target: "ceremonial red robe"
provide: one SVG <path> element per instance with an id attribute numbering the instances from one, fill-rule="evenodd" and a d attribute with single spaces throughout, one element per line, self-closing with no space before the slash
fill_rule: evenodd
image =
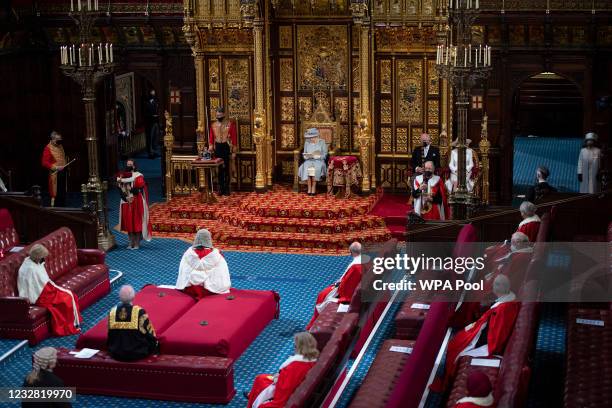
<path id="1" fill-rule="evenodd" d="M 237 128 L 235 122 L 232 120 L 228 120 L 227 131 L 227 139 L 232 146 L 237 146 Z M 216 129 L 215 123 L 217 122 L 213 122 L 210 126 L 209 131 L 209 146 L 215 146 L 215 134 L 216 136 L 215 127 Z M 226 135 L 219 135 L 220 137 Z M 221 127 L 218 128 L 221 130 Z"/>
<path id="2" fill-rule="evenodd" d="M 514 301 L 516 296 L 512 293 L 500 299 L 475 322 L 464 329 L 455 334 L 453 338 L 449 341 L 446 357 L 446 366 L 444 378 L 442 382 L 434 382 L 431 387 L 433 391 L 438 392 L 443 390 L 448 382 L 455 374 L 456 362 L 459 357 L 463 355 L 486 357 L 498 354 L 502 354 L 506 344 L 512 332 L 516 318 L 520 309 L 520 303 Z M 487 336 L 487 343 L 483 346 L 476 348 L 474 347 L 486 325 L 488 325 Z"/>
<path id="3" fill-rule="evenodd" d="M 511 283 L 511 289 L 516 292 L 519 290 L 524 280 L 527 269 L 533 253 L 533 248 L 525 248 L 514 252 L 510 252 L 506 255 L 491 262 L 490 271 L 484 278 L 484 286 L 483 291 L 489 293 L 492 291 L 493 283 L 496 277 L 502 274 L 508 277 Z"/>
<path id="4" fill-rule="evenodd" d="M 494 406 L 494 399 L 491 393 L 486 397 L 465 397 L 459 400 L 455 406 L 455 408 L 475 408 L 490 407 Z"/>
<path id="5" fill-rule="evenodd" d="M 121 182 L 126 183 L 132 182 L 132 188 L 142 189 L 142 192 L 135 193 L 131 202 L 121 200 L 120 207 L 120 222 L 121 230 L 130 233 L 142 233 L 143 240 L 150 241 L 152 237 L 151 232 L 151 225 L 149 217 L 148 198 L 148 189 L 143 175 L 137 172 L 133 172 L 132 177 L 126 178 L 121 178 Z"/>
<path id="6" fill-rule="evenodd" d="M 449 219 L 450 215 L 446 194 L 446 190 L 441 178 L 434 174 L 428 181 L 431 196 L 441 195 L 442 199 L 442 204 L 432 203 L 431 209 L 428 213 L 423 213 L 422 208 L 422 195 L 414 200 L 414 212 L 426 220 L 444 220 Z M 423 175 L 419 175 L 414 180 L 414 189 L 418 190 L 423 183 Z"/>
<path id="7" fill-rule="evenodd" d="M 198 301 L 206 296 L 213 295 L 216 293 L 211 292 L 200 285 L 195 286 L 191 285 L 187 286 L 183 289 L 183 292 L 193 297 Z M 214 248 L 194 248 L 194 251 L 200 259 L 204 258 L 204 257 L 212 252 Z M 222 253 L 219 250 L 220 256 L 224 257 Z"/>
<path id="8" fill-rule="evenodd" d="M 518 227 L 517 232 L 521 232 L 528 236 L 530 242 L 536 242 L 539 229 L 541 222 L 540 218 L 536 215 L 526 218 L 520 222 Z"/>
<path id="9" fill-rule="evenodd" d="M 254 381 L 253 386 L 249 394 L 249 398 L 247 408 L 283 408 L 293 393 L 303 381 L 310 369 L 315 365 L 316 361 L 310 361 L 306 360 L 301 356 L 297 355 L 290 358 L 282 365 L 278 375 L 278 380 L 274 385 L 274 376 L 269 374 L 261 374 L 256 377 Z M 265 394 L 260 397 L 263 392 Z"/>
<path id="10" fill-rule="evenodd" d="M 42 166 L 49 170 L 48 183 L 49 193 L 51 198 L 55 198 L 57 195 L 57 173 L 54 172 L 56 167 L 66 165 L 66 158 L 64 150 L 62 146 L 57 146 L 50 143 L 44 147 L 41 162 Z"/>
<path id="11" fill-rule="evenodd" d="M 314 323 L 319 314 L 328 303 L 350 303 L 353 295 L 358 285 L 361 280 L 362 272 L 361 256 L 355 257 L 338 281 L 322 290 L 317 297 L 316 304 L 313 316 L 305 329 L 309 330 Z"/>

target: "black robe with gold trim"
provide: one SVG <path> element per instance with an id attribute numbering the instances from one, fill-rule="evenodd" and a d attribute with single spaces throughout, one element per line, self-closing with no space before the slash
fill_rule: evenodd
<path id="1" fill-rule="evenodd" d="M 133 361 L 141 359 L 153 354 L 157 354 L 159 349 L 158 343 L 153 326 L 151 324 L 146 311 L 138 306 L 127 304 L 121 304 L 112 308 L 109 314 L 108 325 L 108 333 L 107 348 L 112 357 L 117 360 L 124 361 Z"/>

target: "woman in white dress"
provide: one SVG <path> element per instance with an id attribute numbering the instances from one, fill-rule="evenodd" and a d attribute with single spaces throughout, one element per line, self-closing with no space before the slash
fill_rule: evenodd
<path id="1" fill-rule="evenodd" d="M 318 129 L 314 128 L 309 128 L 304 135 L 305 141 L 303 156 L 305 160 L 299 168 L 298 174 L 301 180 L 307 182 L 308 188 L 308 195 L 314 196 L 316 193 L 316 183 L 325 177 L 327 169 L 326 163 L 327 151 L 327 146 L 324 140 L 321 139 Z"/>
<path id="2" fill-rule="evenodd" d="M 597 145 L 598 136 L 592 132 L 588 132 L 585 137 L 584 147 L 581 150 L 579 156 L 577 170 L 578 180 L 580 183 L 580 193 L 589 193 L 591 194 L 599 192 L 600 188 L 600 168 L 602 156 L 601 149 Z"/>

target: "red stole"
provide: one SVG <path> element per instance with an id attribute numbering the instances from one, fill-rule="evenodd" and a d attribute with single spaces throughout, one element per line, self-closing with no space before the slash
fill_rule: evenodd
<path id="1" fill-rule="evenodd" d="M 525 219 L 520 222 L 516 232 L 522 232 L 528 237 L 530 242 L 536 242 L 538 233 L 540 226 L 541 222 L 540 218 L 536 215 Z"/>
<path id="2" fill-rule="evenodd" d="M 415 212 L 418 206 L 418 213 L 424 220 L 443 220 L 450 219 L 450 211 L 448 205 L 446 194 L 446 190 L 441 178 L 441 177 L 434 175 L 432 179 L 438 178 L 435 184 L 431 185 L 432 180 L 430 178 L 430 195 L 433 197 L 439 194 L 442 198 L 442 204 L 432 203 L 432 207 L 430 211 L 426 213 L 422 213 L 422 198 L 420 197 L 416 200 L 421 200 L 418 204 L 415 205 Z M 423 182 L 423 175 L 418 175 L 414 181 L 414 188 L 418 190 Z"/>
<path id="3" fill-rule="evenodd" d="M 294 392 L 303 381 L 310 369 L 315 365 L 316 361 L 294 361 L 280 370 L 276 384 L 272 400 L 259 405 L 259 408 L 280 408 L 284 407 L 286 403 Z M 253 403 L 264 389 L 273 384 L 273 376 L 268 374 L 259 374 L 256 378 L 249 394 L 249 400 L 246 408 L 251 408 Z"/>
<path id="4" fill-rule="evenodd" d="M 132 184 L 132 188 L 142 189 L 142 193 L 134 194 L 132 202 L 121 202 L 120 209 L 120 220 L 121 230 L 130 233 L 142 233 L 143 239 L 150 241 L 152 228 L 149 217 L 148 200 L 148 189 L 143 175 L 137 175 Z"/>
<path id="5" fill-rule="evenodd" d="M 69 294 L 58 289 L 49 281 L 44 287 L 39 297 L 36 302 L 36 305 L 48 309 L 51 315 L 51 329 L 54 335 L 59 336 L 73 335 L 79 333 L 80 329 L 76 328 L 74 324 L 75 315 L 75 311 L 73 307 L 72 299 Z M 80 322 L 82 320 L 78 306 L 78 297 L 73 293 L 78 316 Z"/>

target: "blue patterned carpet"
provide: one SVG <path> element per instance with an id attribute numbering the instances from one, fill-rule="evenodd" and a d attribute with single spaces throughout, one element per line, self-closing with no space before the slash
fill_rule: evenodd
<path id="1" fill-rule="evenodd" d="M 235 364 L 235 387 L 238 394 L 227 407 L 244 407 L 247 401 L 241 396 L 242 391 L 249 390 L 255 374 L 265 372 L 275 372 L 283 361 L 293 353 L 292 334 L 303 330 L 310 318 L 314 306 L 313 302 L 319 290 L 340 275 L 349 261 L 349 257 L 259 253 L 225 252 L 232 277 L 233 287 L 255 289 L 270 289 L 278 291 L 281 297 L 281 319 L 273 321 L 247 350 Z M 108 253 L 107 262 L 110 268 L 122 271 L 125 275 L 114 285 L 111 293 L 84 311 L 84 330 L 89 329 L 105 316 L 109 309 L 116 303 L 119 285 L 130 283 L 137 289 L 148 283 L 174 284 L 180 258 L 189 245 L 185 242 L 169 239 L 154 239 L 149 243 L 145 242 L 138 252 L 125 249 L 127 242 L 125 234 L 115 233 L 118 248 Z M 196 404 L 90 396 L 79 396 L 74 407 L 127 407 L 134 408 L 155 406 L 160 407 L 208 406 Z M 31 366 L 31 349 L 27 345 L 0 365 L 0 386 L 19 386 Z M 47 339 L 35 347 L 50 346 L 74 347 L 77 336 Z M 161 189 L 153 176 L 149 180 L 152 201 L 159 200 Z M 0 355 L 13 346 L 16 341 L 0 340 Z M 139 165 L 146 177 L 145 165 L 154 166 L 154 161 L 139 159 Z M 115 191 L 108 194 L 111 208 L 119 201 Z M 117 223 L 117 211 L 111 211 L 111 226 Z"/>
<path id="2" fill-rule="evenodd" d="M 513 179 L 515 194 L 523 194 L 529 186 L 535 182 L 535 170 L 540 164 L 548 167 L 550 171 L 549 183 L 562 192 L 579 192 L 579 184 L 576 176 L 578 156 L 582 145 L 582 138 L 539 138 L 517 137 L 514 141 Z"/>

